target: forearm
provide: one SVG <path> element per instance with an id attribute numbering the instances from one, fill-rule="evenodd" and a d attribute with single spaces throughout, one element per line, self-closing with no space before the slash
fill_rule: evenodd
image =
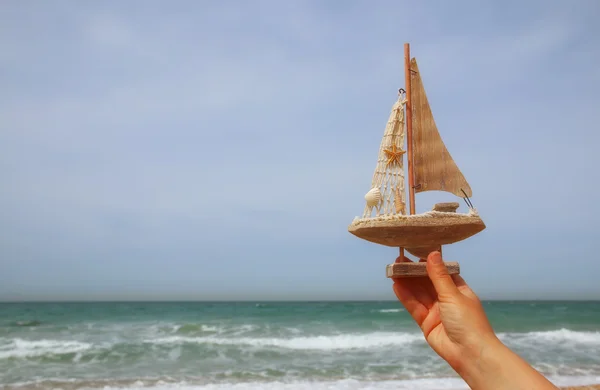
<path id="1" fill-rule="evenodd" d="M 473 390 L 523 390 L 528 389 L 543 390 L 558 389 L 542 375 L 495 337 L 482 344 L 479 350 L 466 353 L 468 357 L 463 364 L 455 369 Z"/>

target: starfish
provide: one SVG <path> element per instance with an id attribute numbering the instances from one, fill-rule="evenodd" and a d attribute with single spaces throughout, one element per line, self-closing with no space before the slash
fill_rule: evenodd
<path id="1" fill-rule="evenodd" d="M 384 149 L 384 153 L 385 152 L 388 159 L 386 166 L 388 166 L 394 162 L 396 162 L 400 165 L 402 157 L 402 155 L 406 152 L 402 150 L 398 150 L 396 144 L 394 143 L 391 148 L 391 150 L 387 149 Z"/>

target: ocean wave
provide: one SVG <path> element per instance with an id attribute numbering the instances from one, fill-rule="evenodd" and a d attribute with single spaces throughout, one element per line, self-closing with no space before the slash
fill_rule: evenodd
<path id="1" fill-rule="evenodd" d="M 194 333 L 215 333 L 222 332 L 223 328 L 215 326 L 208 325 L 202 324 L 196 324 L 190 323 L 192 324 L 175 325 L 175 333 L 187 334 Z"/>
<path id="2" fill-rule="evenodd" d="M 258 331 L 260 331 L 261 326 L 254 324 L 238 324 L 232 325 L 216 324 L 194 323 L 185 323 L 181 324 L 173 323 L 171 324 L 163 324 L 157 327 L 151 337 L 159 337 L 166 334 L 173 335 L 202 336 L 213 334 L 222 335 L 226 334 L 230 336 L 237 336 Z"/>
<path id="3" fill-rule="evenodd" d="M 498 336 L 503 342 L 534 343 L 540 343 L 544 344 L 548 343 L 559 344 L 579 344 L 592 345 L 600 344 L 600 332 L 595 332 L 577 331 L 561 328 L 562 329 L 547 331 L 535 331 L 523 333 L 499 333 Z"/>
<path id="4" fill-rule="evenodd" d="M 425 342 L 421 333 L 397 333 L 375 332 L 377 333 L 359 334 L 349 334 L 313 336 L 286 338 L 252 338 L 248 337 L 230 338 L 204 337 L 191 337 L 173 336 L 149 340 L 145 340 L 146 343 L 159 344 L 183 344 L 187 343 L 206 344 L 235 345 L 247 345 L 259 347 L 271 347 L 300 350 L 335 350 L 358 349 L 367 349 L 407 345 L 418 341 Z"/>
<path id="5" fill-rule="evenodd" d="M 404 309 L 398 308 L 396 309 L 382 309 L 378 311 L 381 313 L 396 313 L 405 311 Z"/>
<path id="6" fill-rule="evenodd" d="M 348 350 L 368 350 L 408 346 L 415 342 L 424 342 L 422 335 L 415 333 L 394 333 L 376 332 L 378 333 L 307 336 L 300 336 L 287 338 L 267 337 L 218 337 L 214 335 L 202 336 L 174 335 L 163 337 L 123 341 L 109 340 L 93 342 L 89 342 L 70 340 L 26 340 L 21 338 L 9 339 L 0 339 L 0 360 L 11 359 L 43 360 L 48 358 L 54 360 L 59 359 L 72 362 L 93 360 L 99 363 L 103 361 L 119 361 L 128 356 L 135 356 L 139 359 L 153 359 L 160 355 L 177 360 L 178 354 L 173 355 L 178 347 L 187 346 L 197 348 L 195 353 L 204 355 L 207 350 L 210 356 L 215 353 L 214 346 L 232 347 L 239 350 L 244 350 L 249 348 L 325 351 Z"/>
<path id="7" fill-rule="evenodd" d="M 34 327 L 38 326 L 42 324 L 42 322 L 38 320 L 23 320 L 21 321 L 16 321 L 12 323 L 11 322 L 11 326 L 18 327 Z"/>
<path id="8" fill-rule="evenodd" d="M 222 346 L 230 351 L 258 350 L 323 351 L 350 351 L 354 350 L 377 351 L 388 351 L 400 348 L 406 349 L 403 353 L 417 352 L 425 342 L 421 332 L 385 332 L 303 335 L 299 329 L 295 332 L 287 331 L 285 335 L 274 334 L 270 337 L 246 334 L 233 335 L 229 333 L 222 334 L 219 328 L 208 325 L 185 326 L 160 334 L 139 334 L 134 338 L 122 338 L 117 335 L 99 338 L 97 334 L 86 337 L 82 335 L 77 340 L 69 339 L 62 340 L 48 339 L 0 338 L 0 360 L 9 359 L 31 359 L 38 360 L 62 355 L 66 359 L 70 361 L 97 359 L 121 360 L 126 356 L 134 356 L 138 359 L 152 359 L 160 355 L 172 359 L 171 351 L 178 347 L 186 348 L 188 352 L 201 356 L 212 356 Z M 499 338 L 510 347 L 523 348 L 536 356 L 553 354 L 560 350 L 571 350 L 578 355 L 588 355 L 600 345 L 600 332 L 588 332 L 565 329 L 519 333 L 498 333 Z"/>
<path id="9" fill-rule="evenodd" d="M 82 342 L 65 340 L 27 340 L 16 338 L 2 344 L 0 344 L 0 359 L 19 358 L 28 358 L 49 355 L 58 355 L 83 352 L 92 348 L 92 344 Z"/>
<path id="10" fill-rule="evenodd" d="M 282 380 L 266 382 L 261 381 L 228 383 L 197 383 L 193 381 L 173 381 L 168 378 L 164 380 L 158 379 L 116 380 L 97 380 L 71 381 L 47 380 L 31 383 L 24 383 L 11 386 L 11 389 L 30 390 L 53 388 L 59 388 L 65 390 L 97 389 L 110 390 L 221 390 L 225 389 L 242 390 L 253 390 L 257 389 L 272 390 L 329 390 L 333 389 L 356 390 L 405 390 L 409 389 L 434 390 L 468 390 L 468 385 L 459 377 L 434 377 L 413 379 L 372 381 L 356 379 L 342 379 L 327 381 L 311 381 L 313 380 L 287 382 Z M 600 376 L 552 376 L 548 379 L 558 386 L 585 386 L 600 383 Z"/>

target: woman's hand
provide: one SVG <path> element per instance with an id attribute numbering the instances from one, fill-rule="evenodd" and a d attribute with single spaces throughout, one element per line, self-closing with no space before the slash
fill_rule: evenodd
<path id="1" fill-rule="evenodd" d="M 553 385 L 519 357 L 502 344 L 496 336 L 479 299 L 459 275 L 449 275 L 439 252 L 432 252 L 428 257 L 426 266 L 429 277 L 405 278 L 395 278 L 393 288 L 397 297 L 422 330 L 427 341 L 434 351 L 450 364 L 453 369 L 474 389 L 557 389 Z M 395 262 L 410 262 L 409 258 L 399 258 Z"/>
<path id="2" fill-rule="evenodd" d="M 469 355 L 476 354 L 485 345 L 496 340 L 494 332 L 485 314 L 479 299 L 459 275 L 450 276 L 443 262 L 439 252 L 432 252 L 427 259 L 427 271 L 430 278 L 404 278 L 394 279 L 393 291 L 422 330 L 427 341 L 434 351 L 449 363 L 455 370 L 459 370 L 465 354 Z M 398 258 L 396 262 L 410 262 L 407 258 Z"/>

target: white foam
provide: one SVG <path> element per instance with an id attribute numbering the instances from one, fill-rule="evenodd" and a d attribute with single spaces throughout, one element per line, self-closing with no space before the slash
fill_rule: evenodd
<path id="1" fill-rule="evenodd" d="M 396 309 L 382 309 L 378 311 L 381 313 L 395 313 L 404 311 L 404 309 L 398 308 Z"/>
<path id="2" fill-rule="evenodd" d="M 429 389 L 434 390 L 461 389 L 468 390 L 465 382 L 458 378 L 434 378 L 430 379 L 422 379 L 399 381 L 362 381 L 350 379 L 327 382 L 308 381 L 292 383 L 278 382 L 263 383 L 259 382 L 255 383 L 230 383 L 199 385 L 175 384 L 160 384 L 150 387 L 143 386 L 122 388 L 105 386 L 102 390 L 115 390 L 119 389 L 136 390 L 221 390 L 227 389 L 236 390 L 316 390 L 330 390 L 334 389 L 345 390 L 384 390 Z"/>
<path id="3" fill-rule="evenodd" d="M 227 337 L 208 336 L 196 337 L 176 336 L 148 339 L 143 342 L 159 344 L 180 344 L 189 343 L 227 345 L 246 345 L 258 347 L 273 347 L 300 350 L 332 350 L 369 349 L 396 346 L 405 346 L 417 342 L 425 342 L 422 333 L 375 332 L 363 334 L 349 334 L 310 336 L 283 338 L 253 337 Z M 507 344 L 528 345 L 540 344 L 544 345 L 550 343 L 554 345 L 581 345 L 587 347 L 600 344 L 600 332 L 583 332 L 564 329 L 549 331 L 541 331 L 521 333 L 498 333 L 499 338 Z M 380 313 L 395 313 L 404 309 L 381 309 Z"/>
<path id="4" fill-rule="evenodd" d="M 326 336 L 313 336 L 286 338 L 251 338 L 247 337 L 233 338 L 205 337 L 190 337 L 174 336 L 161 338 L 157 339 L 145 340 L 146 343 L 163 344 L 177 344 L 190 343 L 209 344 L 232 345 L 247 345 L 261 347 L 273 347 L 300 350 L 337 350 L 360 349 L 369 349 L 396 346 L 402 346 L 418 342 L 425 342 L 421 333 L 396 333 L 376 332 L 365 334 L 346 334 Z"/>
<path id="5" fill-rule="evenodd" d="M 176 332 L 188 329 L 194 330 L 198 330 L 202 332 L 222 332 L 223 328 L 215 326 L 202 324 L 185 324 L 181 325 L 173 325 L 173 331 Z"/>
<path id="6" fill-rule="evenodd" d="M 600 344 L 600 332 L 591 332 L 575 331 L 562 328 L 562 329 L 550 331 L 539 331 L 524 333 L 503 333 L 497 334 L 502 341 L 507 342 L 513 341 L 521 343 L 539 343 L 544 344 L 548 343 L 581 344 L 587 345 L 594 344 Z"/>
<path id="7" fill-rule="evenodd" d="M 75 353 L 81 352 L 89 349 L 93 346 L 90 344 L 76 341 L 64 340 L 35 340 L 33 341 L 16 338 L 0 345 L 0 359 L 36 357 L 45 355 Z"/>
<path id="8" fill-rule="evenodd" d="M 466 384 L 461 378 L 425 378 L 423 379 L 379 381 L 362 381 L 350 379 L 326 382 L 322 381 L 307 381 L 291 383 L 280 382 L 230 383 L 198 385 L 191 385 L 183 383 L 169 384 L 159 384 L 148 387 L 141 384 L 125 388 L 104 386 L 103 390 L 150 390 L 222 390 L 226 389 L 239 390 L 311 390 L 400 390 L 416 389 L 425 390 L 469 390 Z M 600 383 L 600 376 L 591 377 L 550 377 L 551 382 L 559 386 L 582 386 Z"/>

